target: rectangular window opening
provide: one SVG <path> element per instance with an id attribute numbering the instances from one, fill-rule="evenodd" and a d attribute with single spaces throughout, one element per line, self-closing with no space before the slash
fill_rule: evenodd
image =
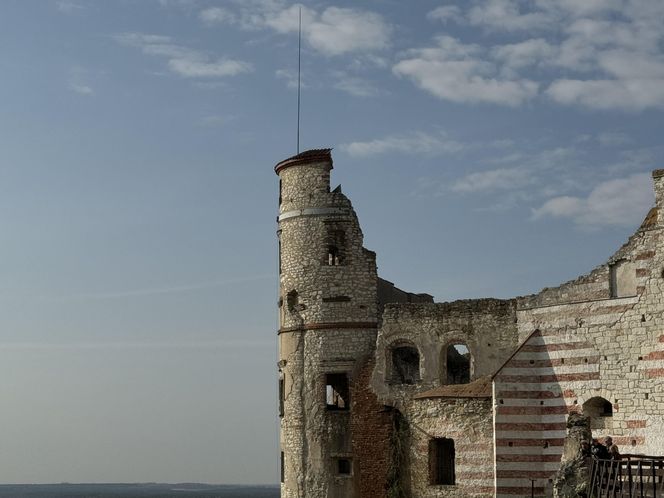
<path id="1" fill-rule="evenodd" d="M 280 482 L 283 483 L 285 482 L 285 458 L 283 450 L 280 454 Z"/>
<path id="2" fill-rule="evenodd" d="M 429 455 L 430 477 L 430 484 L 435 485 L 455 485 L 455 457 L 454 440 L 447 438 L 436 438 L 429 441 Z"/>
<path id="3" fill-rule="evenodd" d="M 326 406 L 328 410 L 348 410 L 350 407 L 350 398 L 348 376 L 344 373 L 326 374 L 326 387 L 325 391 L 326 399 Z"/>
<path id="4" fill-rule="evenodd" d="M 350 459 L 340 458 L 341 459 L 337 459 L 337 471 L 338 475 L 351 475 L 352 473 L 352 463 Z"/>
<path id="5" fill-rule="evenodd" d="M 280 376 L 279 381 L 279 416 L 282 417 L 284 416 L 284 412 L 285 390 L 285 380 L 283 376 Z"/>

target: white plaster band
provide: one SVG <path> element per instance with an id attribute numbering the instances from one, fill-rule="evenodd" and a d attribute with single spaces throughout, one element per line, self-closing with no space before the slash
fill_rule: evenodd
<path id="1" fill-rule="evenodd" d="M 341 214 L 345 214 L 346 209 L 342 208 L 336 208 L 333 207 L 329 208 L 307 208 L 295 210 L 288 211 L 279 215 L 277 220 L 280 221 L 291 218 L 303 216 L 316 216 L 320 215 Z"/>

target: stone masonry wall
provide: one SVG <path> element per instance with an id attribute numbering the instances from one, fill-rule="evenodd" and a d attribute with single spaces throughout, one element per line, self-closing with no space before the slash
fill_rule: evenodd
<path id="1" fill-rule="evenodd" d="M 531 480 L 535 480 L 537 496 L 544 496 L 550 479 L 559 466 L 565 434 L 565 422 L 569 413 L 583 410 L 584 403 L 598 396 L 612 403 L 613 415 L 595 420 L 593 434 L 596 438 L 611 435 L 623 453 L 662 454 L 664 447 L 664 333 L 664 326 L 662 226 L 654 211 L 650 213 L 646 223 L 609 261 L 586 276 L 555 289 L 545 289 L 542 294 L 522 299 L 517 310 L 519 334 L 525 341 L 494 379 L 497 496 L 516 496 L 530 490 Z M 609 265 L 616 261 L 630 262 L 636 295 L 610 298 Z"/>
<path id="2" fill-rule="evenodd" d="M 376 339 L 377 279 L 374 253 L 363 248 L 362 232 L 350 202 L 340 191 L 330 192 L 329 181 L 330 159 L 323 153 L 304 163 L 294 164 L 279 170 L 281 193 L 279 221 L 280 269 L 280 297 L 279 366 L 284 392 L 280 442 L 285 462 L 284 482 L 281 487 L 282 497 L 319 496 L 329 498 L 351 498 L 358 495 L 357 462 L 353 454 L 351 417 L 354 408 L 351 389 L 351 410 L 329 410 L 326 401 L 326 375 L 331 374 L 345 374 L 349 385 L 353 384 L 359 361 L 372 354 Z M 339 460 L 350 461 L 351 473 L 339 472 Z M 329 246 L 334 243 L 339 247 L 337 258 L 329 259 Z"/>
<path id="3" fill-rule="evenodd" d="M 492 406 L 490 398 L 434 398 L 432 399 L 418 399 L 409 404 L 404 413 L 408 421 L 409 433 L 409 454 L 410 494 L 413 498 L 487 498 L 493 496 L 493 452 L 491 412 Z M 443 437 L 454 439 L 456 485 L 430 485 L 428 445 L 431 439 Z"/>

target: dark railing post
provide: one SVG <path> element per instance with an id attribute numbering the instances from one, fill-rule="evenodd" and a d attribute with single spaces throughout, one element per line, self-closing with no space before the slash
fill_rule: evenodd
<path id="1" fill-rule="evenodd" d="M 652 463 L 652 470 L 653 490 L 653 498 L 657 498 L 657 478 L 655 460 L 653 460 Z"/>
<path id="2" fill-rule="evenodd" d="M 643 472 L 642 461 L 639 460 L 638 465 L 639 480 L 640 498 L 644 498 L 643 489 Z"/>
<path id="3" fill-rule="evenodd" d="M 629 488 L 629 492 L 628 496 L 629 498 L 633 498 L 632 491 L 633 486 L 632 471 L 631 473 L 632 465 L 631 460 L 627 461 L 628 482 Z"/>

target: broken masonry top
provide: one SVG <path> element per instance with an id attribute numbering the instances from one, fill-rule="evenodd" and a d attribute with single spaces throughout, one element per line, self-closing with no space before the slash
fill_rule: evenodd
<path id="1" fill-rule="evenodd" d="M 329 167 L 331 170 L 333 166 L 333 162 L 331 154 L 331 148 L 326 148 L 322 149 L 311 149 L 300 153 L 284 160 L 276 164 L 275 168 L 275 173 L 278 174 L 284 169 L 291 166 L 325 162 L 329 163 Z"/>

